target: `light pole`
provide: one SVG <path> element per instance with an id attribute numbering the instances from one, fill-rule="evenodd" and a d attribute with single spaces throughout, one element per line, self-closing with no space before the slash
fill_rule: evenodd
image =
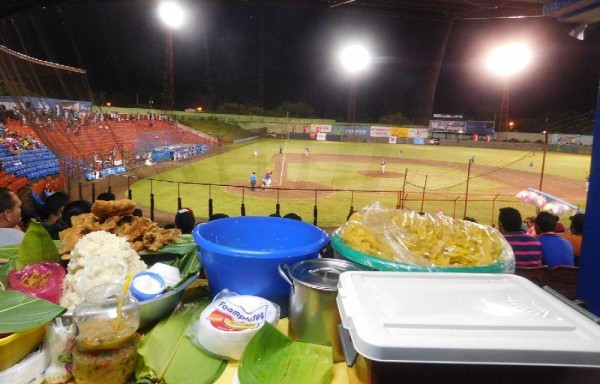
<path id="1" fill-rule="evenodd" d="M 542 163 L 539 186 L 538 190 L 542 192 L 543 179 L 544 175 L 546 158 L 548 143 L 548 131 L 543 131 L 542 133 L 544 136 L 544 146 L 542 162 Z"/>
<path id="2" fill-rule="evenodd" d="M 166 53 L 164 79 L 164 108 L 168 111 L 172 111 L 175 103 L 174 88 L 174 74 L 173 51 L 173 43 L 172 30 L 181 26 L 183 22 L 183 11 L 177 3 L 173 2 L 164 2 L 159 5 L 158 13 L 161 19 L 168 28 L 168 32 L 166 46 Z"/>
<path id="3" fill-rule="evenodd" d="M 348 122 L 355 122 L 356 114 L 356 75 L 367 68 L 371 61 L 371 55 L 364 46 L 358 45 L 349 45 L 342 50 L 340 54 L 340 59 L 342 64 L 345 69 L 351 76 L 351 84 L 348 109 Z"/>
<path id="4" fill-rule="evenodd" d="M 525 44 L 519 43 L 512 43 L 497 48 L 488 56 L 487 63 L 487 67 L 496 74 L 504 78 L 504 84 L 499 119 L 499 131 L 508 131 L 509 101 L 509 90 L 510 78 L 527 66 L 531 59 L 531 54 L 529 49 Z"/>

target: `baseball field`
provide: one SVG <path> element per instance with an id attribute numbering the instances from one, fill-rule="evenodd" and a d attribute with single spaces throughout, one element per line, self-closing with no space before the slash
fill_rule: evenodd
<path id="1" fill-rule="evenodd" d="M 132 196 L 141 205 L 150 206 L 150 195 L 154 194 L 155 210 L 176 213 L 179 196 L 182 206 L 192 208 L 198 220 L 207 220 L 209 215 L 209 200 L 212 199 L 213 213 L 224 213 L 230 216 L 240 215 L 243 207 L 246 215 L 269 215 L 275 213 L 278 202 L 281 216 L 292 212 L 301 216 L 304 221 L 313 222 L 316 210 L 318 226 L 335 228 L 344 223 L 351 209 L 358 210 L 375 202 L 390 208 L 401 206 L 408 209 L 433 213 L 441 211 L 446 215 L 462 218 L 465 214 L 483 224 L 495 224 L 499 207 L 512 206 L 520 210 L 524 216 L 535 214 L 535 206 L 519 202 L 514 195 L 528 187 L 539 188 L 544 154 L 541 147 L 533 151 L 445 146 L 334 142 L 270 139 L 263 139 L 229 146 L 224 150 L 215 150 L 207 155 L 180 163 L 171 163 L 168 170 L 131 184 Z M 543 191 L 585 209 L 586 191 L 585 179 L 589 171 L 591 156 L 558 152 L 547 152 L 543 176 Z M 272 171 L 271 188 L 261 189 L 263 175 Z M 257 187 L 253 192 L 250 187 L 250 176 L 253 171 L 257 176 Z M 565 212 L 564 223 L 569 222 Z"/>

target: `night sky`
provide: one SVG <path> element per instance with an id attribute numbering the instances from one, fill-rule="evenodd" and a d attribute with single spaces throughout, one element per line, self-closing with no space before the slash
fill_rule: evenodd
<path id="1" fill-rule="evenodd" d="M 350 79 L 337 62 L 337 52 L 344 42 L 357 39 L 368 44 L 376 59 L 370 70 L 357 78 L 357 118 L 361 121 L 377 122 L 380 116 L 397 113 L 412 117 L 418 110 L 422 91 L 445 28 L 442 22 L 406 19 L 338 9 L 330 11 L 281 6 L 198 4 L 186 5 L 186 25 L 174 32 L 175 82 L 176 107 L 180 109 L 201 105 L 211 109 L 225 102 L 250 103 L 272 110 L 285 101 L 309 103 L 318 117 L 344 119 L 347 112 Z M 503 83 L 483 67 L 485 55 L 491 47 L 512 37 L 528 42 L 535 57 L 529 68 L 512 80 L 510 115 L 516 118 L 532 118 L 551 111 L 588 111 L 595 108 L 600 68 L 600 28 L 590 29 L 584 42 L 566 35 L 569 25 L 545 18 L 535 19 L 461 20 L 454 23 L 438 84 L 434 108 L 434 113 L 456 113 L 493 119 L 493 114 L 499 109 Z M 150 2 L 119 2 L 102 4 L 72 4 L 32 11 L 0 21 L 0 43 L 12 49 L 38 58 L 85 69 L 94 95 L 104 90 L 107 99 L 130 104 L 147 104 L 151 97 L 158 107 L 162 101 L 166 30 L 158 18 L 155 5 Z"/>

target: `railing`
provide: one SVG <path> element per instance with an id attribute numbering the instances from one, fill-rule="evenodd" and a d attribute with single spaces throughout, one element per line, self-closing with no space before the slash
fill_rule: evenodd
<path id="1" fill-rule="evenodd" d="M 120 197 L 134 199 L 145 208 L 147 214 L 153 221 L 159 213 L 166 217 L 174 216 L 175 211 L 185 206 L 192 208 L 197 218 L 204 222 L 217 212 L 232 216 L 284 214 L 292 212 L 298 214 L 306 221 L 322 227 L 339 227 L 357 210 L 376 202 L 385 208 L 399 208 L 441 214 L 461 219 L 468 205 L 468 215 L 475 218 L 480 223 L 495 226 L 499 207 L 510 206 L 519 209 L 524 217 L 535 213 L 535 206 L 523 204 L 513 196 L 494 194 L 470 194 L 466 200 L 465 195 L 458 193 L 438 193 L 429 191 L 425 195 L 422 190 L 404 191 L 393 190 L 388 191 L 366 190 L 272 188 L 264 190 L 257 186 L 257 191 L 252 191 L 251 186 L 171 181 L 152 178 L 141 178 L 124 175 L 112 175 L 107 178 L 93 181 L 80 181 L 72 191 L 73 198 L 95 200 L 96 194 L 106 191 L 111 191 Z M 169 191 L 160 198 L 155 195 L 159 189 Z M 145 188 L 135 188 L 134 183 L 145 183 Z"/>

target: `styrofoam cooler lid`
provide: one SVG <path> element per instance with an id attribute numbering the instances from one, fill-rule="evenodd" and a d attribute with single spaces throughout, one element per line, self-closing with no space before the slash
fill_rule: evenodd
<path id="1" fill-rule="evenodd" d="M 600 327 L 589 318 L 522 277 L 504 274 L 420 273 L 378 272 L 346 272 L 339 277 L 337 301 L 344 327 L 348 329 L 355 348 L 360 354 L 372 360 L 395 362 L 537 365 L 600 367 Z"/>

